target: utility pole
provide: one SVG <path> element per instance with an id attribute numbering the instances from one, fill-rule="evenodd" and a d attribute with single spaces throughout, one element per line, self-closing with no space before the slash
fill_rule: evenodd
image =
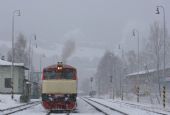
<path id="1" fill-rule="evenodd" d="M 124 62 L 124 51 L 121 47 L 120 44 L 118 48 L 119 50 L 123 51 L 120 53 L 122 53 L 122 67 L 123 65 L 122 69 L 122 73 L 124 74 L 120 75 L 120 90 L 121 100 L 123 100 L 123 92 L 122 79 L 122 75 L 124 77 L 125 76 L 124 73 L 124 66 L 126 65 L 123 64 Z M 121 50 L 121 49 L 122 49 L 123 50 Z"/>
<path id="2" fill-rule="evenodd" d="M 114 93 L 113 80 L 113 76 L 111 74 L 110 79 L 110 86 L 112 94 L 111 92 L 112 95 L 111 96 L 112 99 L 112 96 L 114 100 Z"/>
<path id="3" fill-rule="evenodd" d="M 30 89 L 29 94 L 30 92 L 29 97 L 30 97 L 32 93 L 33 86 L 32 85 L 33 81 L 32 83 L 33 79 L 32 81 L 32 73 L 31 75 L 32 71 L 32 67 L 33 57 L 33 53 L 32 40 L 31 42 L 32 38 L 30 38 L 29 47 L 29 66 L 28 79 L 29 83 L 30 81 L 29 85 Z M 36 34 L 32 35 L 34 36 L 33 40 L 36 41 Z M 37 43 L 35 43 L 35 47 L 37 48 Z"/>
<path id="4" fill-rule="evenodd" d="M 33 54 L 32 41 L 32 39 L 31 37 L 29 44 L 29 74 L 28 72 L 29 76 L 28 74 L 28 80 L 31 81 L 31 76 L 32 68 Z M 37 37 L 36 39 L 36 34 L 34 34 L 34 39 L 33 40 L 36 41 Z M 37 43 L 35 44 L 36 46 L 37 49 Z M 31 54 L 31 52 L 32 52 L 32 53 Z"/>
<path id="5" fill-rule="evenodd" d="M 90 78 L 91 84 L 91 93 L 93 89 L 93 87 L 92 89 L 93 77 Z"/>
<path id="6" fill-rule="evenodd" d="M 133 31 L 133 36 L 136 36 L 136 32 L 137 34 L 137 50 L 138 54 L 137 52 L 138 56 L 137 62 L 138 64 L 138 71 L 137 82 L 137 86 L 136 87 L 138 92 L 140 88 L 140 86 L 139 88 L 140 84 L 139 80 L 140 82 L 139 69 L 139 33 L 135 28 Z M 139 95 L 137 93 L 137 102 L 139 102 Z"/>

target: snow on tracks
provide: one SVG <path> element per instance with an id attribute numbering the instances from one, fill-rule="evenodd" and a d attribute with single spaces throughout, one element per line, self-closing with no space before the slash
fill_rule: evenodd
<path id="1" fill-rule="evenodd" d="M 166 115 L 170 115 L 168 113 L 164 113 L 151 111 L 146 110 L 142 109 L 140 109 L 140 108 L 135 106 L 135 107 L 130 106 L 124 103 L 118 103 L 110 101 L 107 100 L 109 99 L 102 99 L 94 98 L 90 98 L 91 100 L 99 102 L 110 107 L 112 107 L 116 109 L 124 112 L 130 115 L 161 115 L 159 114 Z"/>
<path id="2" fill-rule="evenodd" d="M 80 98 L 92 106 L 98 111 L 101 112 L 106 115 L 110 115 L 114 114 L 119 115 L 128 115 L 128 114 L 124 112 L 119 110 L 112 107 L 110 107 L 104 104 L 97 101 L 95 101 L 89 98 L 83 97 L 85 98 Z"/>
<path id="3" fill-rule="evenodd" d="M 138 104 L 130 103 L 130 102 L 116 101 L 111 101 L 109 102 L 115 103 L 122 104 L 133 107 L 133 108 L 137 108 L 143 110 L 155 113 L 162 115 L 166 115 L 170 114 L 170 111 L 164 110 L 161 108 L 151 107 Z"/>

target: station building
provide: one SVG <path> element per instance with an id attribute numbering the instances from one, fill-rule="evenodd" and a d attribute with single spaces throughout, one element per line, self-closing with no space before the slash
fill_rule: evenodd
<path id="1" fill-rule="evenodd" d="M 142 71 L 137 72 L 128 74 L 127 73 L 126 77 L 125 81 L 126 79 L 125 85 L 126 83 L 128 87 L 125 88 L 128 88 L 128 92 L 130 92 L 135 93 L 136 91 L 136 86 L 139 86 L 140 88 L 140 92 L 144 94 L 150 93 L 154 93 L 158 91 L 159 83 L 160 81 L 160 84 L 161 90 L 164 85 L 166 87 L 166 91 L 170 93 L 170 68 L 166 68 L 165 71 L 165 75 L 166 75 L 164 78 L 163 69 L 161 69 L 158 71 L 155 69 L 148 70 Z M 159 74 L 159 78 L 158 76 Z"/>
<path id="2" fill-rule="evenodd" d="M 0 93 L 11 93 L 12 89 L 11 80 L 12 82 L 11 71 L 11 67 L 12 63 L 4 60 L 0 59 Z M 27 70 L 29 69 L 25 67 L 24 64 L 25 63 L 14 63 L 13 72 L 13 76 L 14 74 L 13 78 L 14 84 L 13 83 L 14 89 L 14 93 L 17 94 L 22 94 L 24 89 L 25 74 L 25 70 Z"/>

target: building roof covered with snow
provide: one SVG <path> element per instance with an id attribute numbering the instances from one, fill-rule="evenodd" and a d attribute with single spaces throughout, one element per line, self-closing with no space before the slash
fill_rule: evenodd
<path id="1" fill-rule="evenodd" d="M 13 63 L 5 60 L 0 59 L 0 66 L 11 66 L 12 64 Z M 24 67 L 24 69 L 28 70 L 28 68 L 24 66 L 24 63 L 14 63 L 14 66 L 20 66 Z"/>
<path id="2" fill-rule="evenodd" d="M 143 70 L 144 71 L 134 72 L 134 73 L 130 73 L 130 74 L 125 75 L 128 77 L 128 76 L 134 76 L 134 77 L 137 76 L 139 74 L 139 75 L 145 75 L 149 73 L 154 73 L 158 71 L 156 69 L 150 69 L 150 70 Z M 168 68 L 165 68 L 165 71 L 167 73 L 167 75 L 170 75 L 168 74 L 170 70 L 169 66 Z M 161 73 L 163 72 L 163 69 L 159 69 L 159 71 Z M 168 76 L 167 77 L 168 77 Z M 169 77 L 170 77 L 170 76 Z"/>
<path id="3" fill-rule="evenodd" d="M 131 76 L 136 75 L 140 74 L 138 75 L 147 74 L 149 72 L 150 73 L 156 71 L 156 69 L 151 69 L 149 70 L 145 71 L 147 70 L 136 72 L 132 73 L 125 75 L 127 76 Z"/>

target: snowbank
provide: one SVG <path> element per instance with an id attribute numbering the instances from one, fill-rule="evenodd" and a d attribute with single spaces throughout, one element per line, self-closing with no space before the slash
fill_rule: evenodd
<path id="1" fill-rule="evenodd" d="M 14 99 L 12 101 L 11 96 L 10 94 L 0 94 L 0 110 L 11 107 L 17 106 L 23 104 L 21 103 L 20 102 L 19 97 L 21 96 L 19 95 L 14 95 Z"/>

